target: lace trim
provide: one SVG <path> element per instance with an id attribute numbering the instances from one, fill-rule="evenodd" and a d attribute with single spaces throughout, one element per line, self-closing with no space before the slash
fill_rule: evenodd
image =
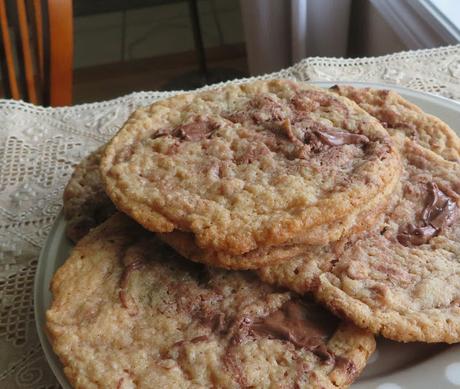
<path id="1" fill-rule="evenodd" d="M 62 204 L 61 198 L 63 188 L 69 177 L 75 164 L 109 138 L 136 108 L 172 95 L 178 92 L 137 92 L 113 100 L 62 108 L 47 108 L 35 106 L 21 101 L 0 100 L 0 322 L 0 351 L 9 358 L 0 364 L 0 387 L 15 388 L 58 388 L 57 384 L 40 349 L 33 321 L 32 289 L 39 251 Z M 460 45 L 432 49 L 403 52 L 380 57 L 351 59 L 308 58 L 287 69 L 257 78 L 291 78 L 300 80 L 331 81 L 359 81 L 391 83 L 460 100 Z M 232 81 L 240 83 L 254 78 Z"/>

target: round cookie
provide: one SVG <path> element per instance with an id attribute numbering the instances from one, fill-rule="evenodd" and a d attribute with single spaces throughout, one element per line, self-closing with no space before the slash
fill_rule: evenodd
<path id="1" fill-rule="evenodd" d="M 331 90 L 354 101 L 362 108 L 380 121 L 391 135 L 401 137 L 408 137 L 424 147 L 428 148 L 448 160 L 453 161 L 460 162 L 460 139 L 449 126 L 436 117 L 426 113 L 417 106 L 407 101 L 394 91 L 369 88 L 357 88 L 345 85 L 335 85 Z"/>
<path id="2" fill-rule="evenodd" d="M 239 85 L 231 85 L 220 89 L 176 96 L 136 111 L 106 147 L 101 162 L 101 173 L 107 194 L 118 207 L 148 229 L 158 232 L 170 232 L 175 229 L 192 232 L 199 247 L 235 255 L 243 254 L 258 248 L 281 245 L 293 240 L 307 244 L 317 243 L 316 236 L 309 236 L 309 229 L 330 224 L 361 208 L 385 189 L 399 173 L 398 155 L 388 134 L 377 121 L 349 100 L 307 84 L 280 80 L 271 80 Z"/>
<path id="3" fill-rule="evenodd" d="M 66 376 L 75 388 L 95 387 L 101 384 L 118 389 L 162 387 L 307 387 L 338 388 L 347 387 L 359 374 L 375 347 L 373 336 L 349 323 L 340 321 L 307 299 L 262 283 L 252 272 L 231 272 L 209 268 L 186 261 L 151 234 L 122 214 L 116 214 L 91 232 L 77 244 L 66 263 L 57 271 L 52 282 L 53 303 L 47 314 L 47 328 L 53 348 L 63 363 Z"/>
<path id="4" fill-rule="evenodd" d="M 117 210 L 106 194 L 102 185 L 99 169 L 99 164 L 103 146 L 95 151 L 81 161 L 76 167 L 68 183 L 65 188 L 63 196 L 63 204 L 64 216 L 67 221 L 66 234 L 74 243 L 78 241 L 89 232 L 90 229 L 95 227 L 104 221 Z"/>
<path id="5" fill-rule="evenodd" d="M 325 304 L 334 312 L 353 321 L 357 325 L 394 340 L 401 341 L 445 342 L 452 343 L 460 341 L 460 222 L 459 217 L 460 167 L 458 163 L 448 161 L 406 138 L 402 147 L 403 172 L 400 187 L 393 197 L 391 204 L 374 228 L 362 234 L 331 245 L 317 248 L 306 254 L 287 262 L 260 270 L 259 274 L 263 280 L 290 288 L 300 293 L 312 291 L 317 299 Z"/>

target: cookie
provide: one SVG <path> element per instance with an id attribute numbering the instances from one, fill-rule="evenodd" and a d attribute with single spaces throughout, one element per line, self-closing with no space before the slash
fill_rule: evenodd
<path id="1" fill-rule="evenodd" d="M 74 243 L 78 241 L 89 232 L 90 229 L 95 227 L 104 221 L 116 211 L 116 208 L 105 193 L 101 181 L 99 169 L 99 164 L 103 146 L 82 160 L 76 167 L 68 183 L 65 188 L 63 198 L 63 206 L 64 216 L 67 221 L 66 234 Z"/>
<path id="2" fill-rule="evenodd" d="M 223 252 L 215 251 L 207 249 L 202 249 L 195 243 L 195 239 L 192 233 L 175 230 L 169 233 L 158 233 L 158 237 L 169 245 L 187 259 L 228 269 L 257 269 L 271 265 L 291 259 L 311 249 L 311 245 L 306 245 L 299 242 L 293 242 L 280 246 L 273 246 L 264 248 L 256 249 L 241 255 L 233 255 Z M 328 225 L 312 229 L 316 236 L 335 234 L 338 240 L 347 236 L 358 233 L 371 227 L 380 214 L 384 211 L 385 207 L 396 184 L 396 179 L 393 185 L 389 186 L 379 195 L 367 204 L 364 209 L 358 212 L 354 212 L 342 220 L 336 222 L 332 225 Z"/>
<path id="3" fill-rule="evenodd" d="M 400 186 L 388 208 L 373 228 L 362 234 L 331 245 L 318 248 L 289 262 L 263 269 L 258 273 L 264 281 L 288 287 L 300 293 L 312 291 L 317 299 L 327 305 L 332 311 L 362 327 L 397 341 L 450 342 L 460 342 L 460 222 L 459 218 L 460 164 L 445 159 L 406 138 L 402 147 L 403 172 Z"/>
<path id="4" fill-rule="evenodd" d="M 358 376 L 375 347 L 373 335 L 347 322 L 342 322 L 308 299 L 263 283 L 252 273 L 212 269 L 186 261 L 150 233 L 122 214 L 116 214 L 91 232 L 77 244 L 66 263 L 55 274 L 52 283 L 53 302 L 47 313 L 47 328 L 53 348 L 63 363 L 66 376 L 74 388 L 101 387 L 119 388 L 184 387 L 285 387 L 338 388 L 347 387 Z"/>
<path id="5" fill-rule="evenodd" d="M 106 192 L 119 209 L 126 213 L 148 229 L 157 232 L 170 232 L 176 229 L 194 234 L 196 243 L 200 248 L 240 255 L 259 248 L 281 245 L 293 240 L 309 244 L 315 243 L 316 236 L 309 236 L 309 229 L 332 224 L 354 211 L 363 207 L 385 189 L 399 173 L 398 153 L 387 133 L 377 121 L 349 100 L 330 92 L 292 81 L 271 80 L 176 96 L 136 111 L 106 147 L 101 160 L 101 173 Z"/>
<path id="6" fill-rule="evenodd" d="M 460 139 L 449 126 L 436 117 L 428 114 L 415 105 L 402 98 L 398 93 L 390 90 L 382 90 L 371 88 L 356 88 L 351 86 L 336 85 L 331 90 L 354 101 L 362 108 L 382 122 L 392 136 L 408 137 L 414 141 L 440 155 L 446 159 L 452 161 L 460 162 Z"/>
<path id="7" fill-rule="evenodd" d="M 83 160 L 76 168 L 64 191 L 64 214 L 67 221 L 66 235 L 75 243 L 88 233 L 90 229 L 101 223 L 117 211 L 115 207 L 104 191 L 98 167 L 102 148 L 100 148 Z M 242 255 L 231 255 L 226 253 L 202 249 L 196 245 L 193 234 L 176 230 L 170 233 L 158 234 L 161 239 L 187 258 L 201 263 L 212 263 L 217 266 L 229 269 L 255 269 L 291 258 L 305 251 L 305 246 L 298 242 L 290 242 L 284 245 L 253 250 Z M 366 205 L 362 212 L 354 212 L 342 220 L 327 226 L 322 231 L 318 228 L 312 228 L 312 232 L 320 243 L 322 235 L 333 236 L 337 240 L 344 237 L 346 233 L 356 233 L 370 226 L 371 220 L 370 216 L 378 216 L 382 211 L 382 207 L 386 202 L 394 184 L 387 186 L 386 190 Z M 363 223 L 364 219 L 370 221 Z"/>

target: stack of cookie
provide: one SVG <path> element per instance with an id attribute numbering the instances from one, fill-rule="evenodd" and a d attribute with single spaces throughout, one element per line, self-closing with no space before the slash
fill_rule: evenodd
<path id="1" fill-rule="evenodd" d="M 77 166 L 64 194 L 64 208 L 68 224 L 67 235 L 77 243 L 70 257 L 52 280 L 53 303 L 47 314 L 47 326 L 53 346 L 62 361 L 69 381 L 77 388 L 98 387 L 130 388 L 135 387 L 347 387 L 358 377 L 375 347 L 374 333 L 399 341 L 460 342 L 460 226 L 458 219 L 460 184 L 460 140 L 447 125 L 389 91 L 340 87 L 325 90 L 287 80 L 269 80 L 176 96 L 136 111 L 112 140 Z"/>

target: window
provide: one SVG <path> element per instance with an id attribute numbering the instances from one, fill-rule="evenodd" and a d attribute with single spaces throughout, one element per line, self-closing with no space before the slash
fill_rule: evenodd
<path id="1" fill-rule="evenodd" d="M 460 41 L 460 2 L 457 0 L 412 0 L 398 1 L 370 0 L 372 4 L 398 35 L 408 48 L 416 49 L 419 48 L 426 48 L 459 43 Z"/>

